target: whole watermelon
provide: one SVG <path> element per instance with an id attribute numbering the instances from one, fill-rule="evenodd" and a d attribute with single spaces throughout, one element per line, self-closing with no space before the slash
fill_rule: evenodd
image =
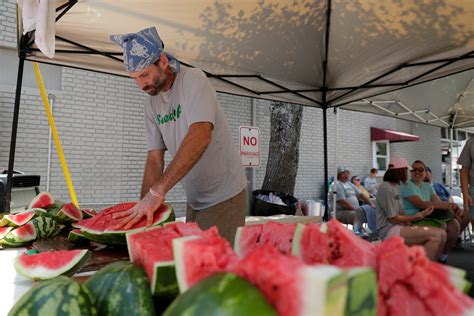
<path id="1" fill-rule="evenodd" d="M 38 315 L 59 316 L 93 316 L 97 315 L 97 311 L 92 301 L 88 290 L 83 286 L 64 276 L 61 276 L 56 278 L 38 283 L 25 293 L 9 312 L 8 316 L 18 316 L 25 315 L 34 316 Z"/>
<path id="2" fill-rule="evenodd" d="M 179 316 L 183 315 L 190 316 L 242 316 L 246 315 L 275 316 L 278 314 L 254 285 L 232 273 L 217 273 L 201 281 L 176 298 L 163 315 L 166 316 Z"/>
<path id="3" fill-rule="evenodd" d="M 128 262 L 115 262 L 105 267 L 96 273 L 88 280 L 85 283 L 98 310 L 99 315 L 127 316 L 131 316 L 135 315 L 140 316 L 155 315 L 155 311 L 153 303 L 153 299 L 147 277 L 144 271 L 140 268 Z"/>

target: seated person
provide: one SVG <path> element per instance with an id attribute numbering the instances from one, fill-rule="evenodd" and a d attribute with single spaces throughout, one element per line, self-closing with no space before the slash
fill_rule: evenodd
<path id="1" fill-rule="evenodd" d="M 372 196 L 375 197 L 377 193 L 377 189 L 379 185 L 378 185 L 376 177 L 378 173 L 378 171 L 376 168 L 372 168 L 370 171 L 369 175 L 364 178 L 362 183 L 363 185 Z"/>
<path id="2" fill-rule="evenodd" d="M 336 202 L 336 219 L 344 223 L 353 225 L 356 231 L 360 231 L 362 221 L 357 218 L 356 211 L 360 208 L 359 203 L 359 199 L 368 205 L 367 209 L 369 213 L 372 212 L 367 218 L 372 217 L 375 212 L 375 208 L 368 198 L 363 195 L 349 180 L 350 176 L 350 171 L 344 166 L 339 166 L 337 171 Z M 330 212 L 333 208 L 333 201 L 334 181 L 330 186 L 329 190 L 330 198 L 329 197 L 330 205 Z"/>
<path id="3" fill-rule="evenodd" d="M 462 211 L 456 204 L 443 201 L 439 198 L 432 187 L 428 183 L 424 182 L 426 165 L 421 161 L 417 159 L 412 165 L 411 178 L 400 186 L 404 209 L 407 215 L 415 215 L 423 209 L 433 206 L 436 211 L 441 210 L 443 212 L 438 212 L 430 218 L 413 222 L 414 225 L 429 226 L 439 227 L 446 230 L 447 238 L 444 248 L 438 260 L 442 262 L 447 262 L 447 255 L 449 251 L 454 245 L 460 233 L 460 227 Z"/>
<path id="4" fill-rule="evenodd" d="M 440 183 L 432 181 L 432 172 L 430 168 L 426 165 L 425 172 L 425 176 L 424 181 L 432 186 L 438 196 L 441 200 L 446 202 L 455 203 L 462 209 L 462 204 L 460 204 L 455 202 L 452 195 L 444 185 Z M 461 218 L 461 223 L 460 232 L 462 233 L 469 224 L 469 218 L 467 212 L 463 212 Z M 459 236 L 456 241 L 455 248 L 459 249 L 463 248 L 462 244 L 462 240 Z M 461 202 L 462 203 L 462 198 L 459 198 Z"/>
<path id="5" fill-rule="evenodd" d="M 376 231 L 376 224 L 375 205 L 371 204 L 367 204 L 359 198 L 359 203 L 361 207 L 357 211 L 356 209 L 356 214 L 362 223 L 367 223 L 370 231 L 372 232 Z M 367 200 L 371 201 L 372 196 L 370 194 L 361 183 L 361 179 L 357 176 L 353 176 L 351 179 L 351 183 L 356 187 L 365 198 L 364 200 L 367 201 Z"/>
<path id="6" fill-rule="evenodd" d="M 409 166 L 407 161 L 400 157 L 395 157 L 390 161 L 389 168 L 384 175 L 383 182 L 379 187 L 376 199 L 376 214 L 378 231 L 379 237 L 383 240 L 393 236 L 400 236 L 408 246 L 417 245 L 423 246 L 429 259 L 436 260 L 440 255 L 445 245 L 446 239 L 446 232 L 440 228 L 430 227 L 412 226 L 410 222 L 422 219 L 431 214 L 434 209 L 430 206 L 420 211 L 415 214 L 409 215 L 404 211 L 400 190 L 400 184 L 406 183 L 408 176 L 408 172 Z"/>

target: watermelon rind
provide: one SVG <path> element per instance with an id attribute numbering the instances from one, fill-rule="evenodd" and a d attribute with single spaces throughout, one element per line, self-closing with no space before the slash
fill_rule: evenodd
<path id="1" fill-rule="evenodd" d="M 35 280 L 45 280 L 54 278 L 63 275 L 68 276 L 72 276 L 84 266 L 90 258 L 91 256 L 90 252 L 86 249 L 79 252 L 71 261 L 60 268 L 53 269 L 49 269 L 43 266 L 31 267 L 24 266 L 21 261 L 21 256 L 16 257 L 14 260 L 14 266 L 17 272 L 22 275 L 28 278 Z M 55 254 L 54 250 L 50 255 L 53 257 Z M 26 255 L 29 256 L 35 256 L 33 255 Z"/>
<path id="2" fill-rule="evenodd" d="M 52 215 L 55 216 L 63 206 L 65 203 L 65 202 L 58 200 L 57 200 L 47 208 L 47 212 Z"/>
<path id="3" fill-rule="evenodd" d="M 94 216 L 98 214 L 97 213 L 94 209 L 81 209 L 83 219 L 89 218 Z"/>
<path id="4" fill-rule="evenodd" d="M 239 257 L 241 257 L 242 256 L 240 250 L 240 241 L 241 235 L 243 231 L 244 227 L 238 227 L 236 231 L 234 242 L 234 250 Z"/>
<path id="5" fill-rule="evenodd" d="M 188 236 L 177 238 L 172 240 L 173 248 L 173 254 L 175 261 L 175 269 L 176 277 L 178 284 L 180 292 L 181 293 L 185 292 L 189 287 L 188 281 L 187 283 L 186 278 L 186 267 L 183 259 L 185 254 L 185 245 L 188 241 L 196 239 L 202 237 L 193 235 L 192 236 Z"/>
<path id="6" fill-rule="evenodd" d="M 247 315 L 270 316 L 277 316 L 276 312 L 257 288 L 249 282 L 231 273 L 217 273 L 201 281 L 184 293 L 177 297 L 164 313 L 163 316 L 179 316 L 183 315 L 190 316 L 242 316 Z"/>
<path id="7" fill-rule="evenodd" d="M 358 267 L 356 268 L 351 268 L 346 271 L 348 278 L 348 292 L 345 307 L 345 315 L 364 316 L 377 316 L 378 294 L 378 290 L 377 277 L 375 272 L 373 269 L 364 267 Z"/>
<path id="8" fill-rule="evenodd" d="M 160 300 L 163 299 L 171 299 L 175 297 L 179 294 L 179 289 L 177 281 L 175 268 L 175 264 L 174 260 L 172 261 L 164 261 L 155 263 L 153 269 L 154 272 L 153 277 L 150 283 L 152 294 Z"/>
<path id="9" fill-rule="evenodd" d="M 33 218 L 36 214 L 34 210 L 28 210 L 20 213 L 12 214 L 5 215 L 4 217 L 8 222 L 7 226 L 16 227 L 22 226 L 24 225 Z"/>
<path id="10" fill-rule="evenodd" d="M 98 310 L 99 315 L 130 316 L 138 315 L 136 316 L 155 315 L 155 309 L 153 303 L 153 297 L 150 290 L 147 276 L 143 270 L 129 262 L 118 261 L 108 265 L 96 273 L 86 281 L 84 285 L 88 288 L 91 293 L 93 301 Z"/>
<path id="11" fill-rule="evenodd" d="M 26 293 L 20 298 L 7 315 L 11 316 L 34 315 L 78 315 L 97 316 L 97 311 L 92 301 L 89 291 L 82 285 L 65 276 L 61 276 L 56 278 L 40 282 L 35 285 Z"/>
<path id="12" fill-rule="evenodd" d="M 89 243 L 90 240 L 83 235 L 80 230 L 81 229 L 74 229 L 70 231 L 68 235 L 68 242 L 71 243 L 78 245 L 83 244 Z"/>
<path id="13" fill-rule="evenodd" d="M 345 307 L 348 289 L 347 284 L 347 274 L 343 271 L 333 266 L 322 265 L 316 266 L 307 266 L 299 270 L 300 292 L 302 296 L 302 308 L 301 315 L 322 315 L 341 316 L 345 315 Z"/>
<path id="14" fill-rule="evenodd" d="M 29 222 L 31 223 L 35 226 L 37 234 L 37 239 L 52 237 L 56 235 L 60 232 L 61 228 L 59 224 L 56 221 L 56 220 L 51 217 L 47 216 L 39 216 L 34 218 Z"/>
<path id="15" fill-rule="evenodd" d="M 303 236 L 304 228 L 305 230 L 305 225 L 303 224 L 298 223 L 295 230 L 294 236 L 293 237 L 291 254 L 295 256 L 301 258 L 301 240 Z"/>
<path id="16" fill-rule="evenodd" d="M 7 226 L 9 222 L 4 216 L 5 215 L 0 215 L 0 227 L 2 227 Z"/>
<path id="17" fill-rule="evenodd" d="M 41 192 L 31 201 L 28 207 L 28 209 L 35 208 L 40 208 L 47 209 L 50 205 L 54 203 L 54 199 L 52 195 L 50 193 L 46 192 Z"/>

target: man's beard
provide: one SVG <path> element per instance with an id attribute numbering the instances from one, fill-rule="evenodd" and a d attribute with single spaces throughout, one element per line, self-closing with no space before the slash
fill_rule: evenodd
<path id="1" fill-rule="evenodd" d="M 156 96 L 157 94 L 161 92 L 166 84 L 167 78 L 167 76 L 164 71 L 160 68 L 159 70 L 160 76 L 155 78 L 154 77 L 153 84 L 145 86 L 142 90 L 152 96 Z"/>

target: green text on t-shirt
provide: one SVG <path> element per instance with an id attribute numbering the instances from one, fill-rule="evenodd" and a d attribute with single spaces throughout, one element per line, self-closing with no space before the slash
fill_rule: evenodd
<path id="1" fill-rule="evenodd" d="M 159 114 L 156 115 L 156 119 L 157 125 L 162 125 L 172 121 L 175 121 L 180 118 L 182 111 L 180 104 L 178 104 L 177 108 L 172 111 L 171 113 L 163 115 Z"/>

